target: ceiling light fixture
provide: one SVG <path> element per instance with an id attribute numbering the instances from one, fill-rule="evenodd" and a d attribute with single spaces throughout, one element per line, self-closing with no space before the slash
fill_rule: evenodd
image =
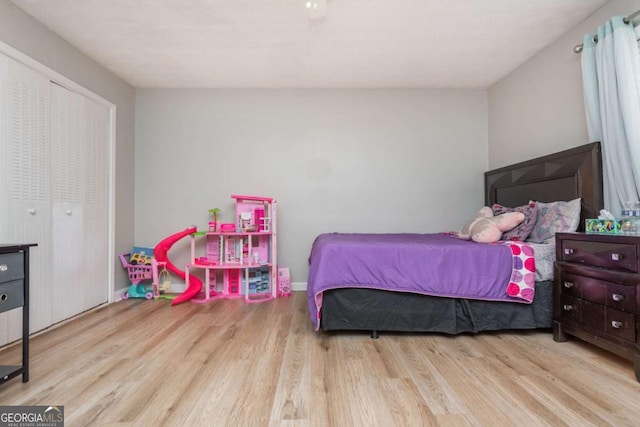
<path id="1" fill-rule="evenodd" d="M 326 14 L 326 0 L 306 0 L 305 6 L 307 10 L 308 18 L 313 20 L 314 19 L 318 19 L 323 18 Z"/>

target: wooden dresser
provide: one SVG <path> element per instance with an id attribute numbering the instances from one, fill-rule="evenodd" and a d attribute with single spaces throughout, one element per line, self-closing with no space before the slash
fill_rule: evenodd
<path id="1" fill-rule="evenodd" d="M 636 378 L 640 382 L 640 340 L 638 335 L 640 314 L 640 236 L 622 236 L 576 233 L 556 233 L 556 258 L 554 276 L 554 313 L 553 332 L 554 340 L 559 342 L 567 340 L 567 335 L 574 336 L 633 361 Z"/>

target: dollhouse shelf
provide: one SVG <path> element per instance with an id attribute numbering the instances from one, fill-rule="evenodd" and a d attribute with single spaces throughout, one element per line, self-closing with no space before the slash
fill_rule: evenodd
<path id="1" fill-rule="evenodd" d="M 190 300 L 196 303 L 203 303 L 222 298 L 242 298 L 247 302 L 261 302 L 271 300 L 278 297 L 278 276 L 276 244 L 276 202 L 273 198 L 249 196 L 232 195 L 236 202 L 235 219 L 235 231 L 211 231 L 191 236 L 191 261 L 185 266 L 186 284 L 188 288 L 190 272 L 201 271 L 204 275 L 204 289 L 200 296 Z M 199 256 L 196 252 L 196 238 L 205 237 L 205 256 Z"/>
<path id="2" fill-rule="evenodd" d="M 189 264 L 190 267 L 195 268 L 213 269 L 246 268 L 251 268 L 270 267 L 273 265 L 270 263 L 246 264 L 234 263 L 230 262 L 226 263 L 214 264 L 204 264 L 197 261 Z"/>

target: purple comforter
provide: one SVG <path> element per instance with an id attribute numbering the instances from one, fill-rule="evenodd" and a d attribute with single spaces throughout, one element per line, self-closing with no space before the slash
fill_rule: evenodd
<path id="1" fill-rule="evenodd" d="M 343 234 L 336 233 L 318 235 L 312 246 L 307 291 L 310 316 L 316 330 L 320 327 L 320 312 L 323 291 L 339 288 L 370 288 L 403 292 L 410 292 L 436 296 L 498 301 L 525 302 L 521 299 L 508 296 L 505 291 L 510 280 L 513 264 L 511 251 L 507 246 L 486 244 L 465 241 L 443 234 Z"/>

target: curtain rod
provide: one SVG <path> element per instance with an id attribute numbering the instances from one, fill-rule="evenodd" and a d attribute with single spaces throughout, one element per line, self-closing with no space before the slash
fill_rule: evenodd
<path id="1" fill-rule="evenodd" d="M 627 24 L 640 15 L 640 9 L 632 14 L 624 18 L 623 21 L 626 25 Z M 583 49 L 583 44 L 577 44 L 573 49 L 574 53 L 581 53 Z M 594 41 L 597 42 L 597 34 L 594 38 Z"/>

